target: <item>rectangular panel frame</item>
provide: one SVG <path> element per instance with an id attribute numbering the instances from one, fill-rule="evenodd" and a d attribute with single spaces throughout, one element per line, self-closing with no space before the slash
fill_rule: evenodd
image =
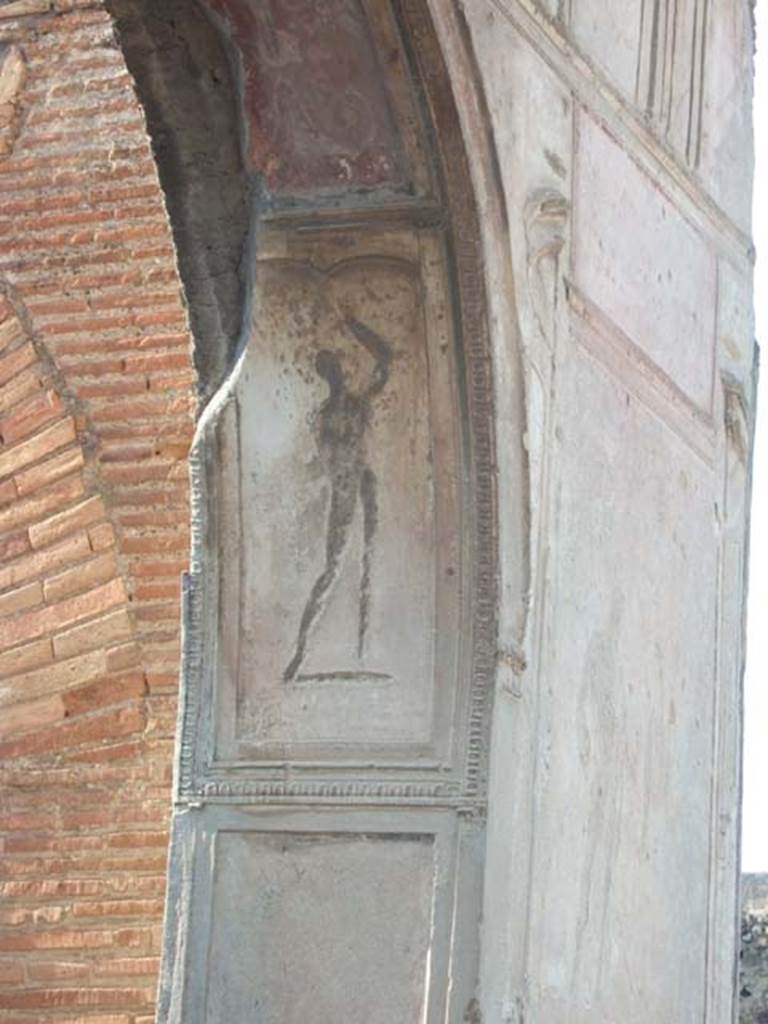
<path id="1" fill-rule="evenodd" d="M 433 862 L 430 941 L 424 965 L 427 998 L 421 1024 L 460 1024 L 473 1000 L 478 958 L 478 921 L 484 845 L 484 823 L 449 810 L 400 809 L 383 812 L 381 808 L 344 809 L 331 808 L 271 809 L 239 805 L 212 804 L 176 814 L 172 844 L 177 873 L 171 876 L 167 908 L 166 932 L 176 935 L 175 962 L 169 962 L 161 982 L 160 1005 L 169 1024 L 205 1024 L 211 955 L 216 853 L 220 837 L 226 833 L 297 836 L 365 836 L 429 838 L 433 841 Z M 191 970 L 193 965 L 207 964 L 206 972 Z"/>

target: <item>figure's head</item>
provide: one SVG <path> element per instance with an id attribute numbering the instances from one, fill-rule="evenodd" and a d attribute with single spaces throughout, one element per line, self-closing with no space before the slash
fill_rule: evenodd
<path id="1" fill-rule="evenodd" d="M 319 376 L 326 380 L 332 392 L 337 391 L 340 387 L 343 381 L 343 372 L 340 359 L 335 352 L 328 350 L 320 350 L 315 357 L 315 369 Z"/>

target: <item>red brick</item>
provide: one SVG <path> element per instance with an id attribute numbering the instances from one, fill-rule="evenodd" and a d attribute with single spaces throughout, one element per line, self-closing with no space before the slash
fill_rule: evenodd
<path id="1" fill-rule="evenodd" d="M 34 814 L 10 813 L 6 811 L 0 818 L 0 831 L 12 831 L 16 830 L 20 831 L 29 830 L 37 828 L 44 828 L 50 824 L 50 814 Z"/>
<path id="2" fill-rule="evenodd" d="M 160 353 L 126 356 L 124 362 L 126 372 L 150 372 L 155 371 L 189 369 L 190 365 L 190 355 L 186 352 L 176 352 L 166 353 Z"/>
<path id="3" fill-rule="evenodd" d="M 153 458 L 156 454 L 156 444 L 151 440 L 127 441 L 121 440 L 103 441 L 99 457 L 101 463 L 110 462 L 134 461 L 136 460 Z"/>
<path id="4" fill-rule="evenodd" d="M 171 416 L 175 416 L 180 413 L 191 412 L 193 408 L 193 401 L 192 396 L 184 396 L 180 399 L 171 399 L 163 395 L 158 397 L 154 395 L 143 400 L 136 400 L 128 402 L 112 402 L 100 408 L 94 408 L 92 414 L 96 423 L 120 420 L 128 421 Z"/>
<path id="5" fill-rule="evenodd" d="M 0 351 L 10 347 L 19 341 L 23 339 L 23 331 L 20 321 L 14 317 L 6 320 L 0 324 Z"/>
<path id="6" fill-rule="evenodd" d="M 112 527 L 109 523 L 104 523 L 90 529 L 88 533 L 93 552 L 98 552 L 114 546 L 115 542 L 115 535 Z"/>
<path id="7" fill-rule="evenodd" d="M 23 982 L 25 977 L 23 965 L 19 961 L 0 960 L 0 985 L 18 984 Z"/>
<path id="8" fill-rule="evenodd" d="M 17 669 L 14 684 L 14 692 L 22 692 L 29 698 L 80 685 L 105 677 L 108 672 L 108 656 L 102 648 L 88 653 L 63 660 L 59 658 L 53 663 L 53 644 L 47 637 L 45 642 L 51 645 L 51 662 L 43 668 L 32 671 L 25 669 L 23 675 L 17 675 L 23 669 Z M 11 658 L 19 651 L 26 648 L 14 648 L 5 655 L 0 655 L 0 658 Z"/>
<path id="9" fill-rule="evenodd" d="M 178 310 L 181 308 L 180 295 L 177 284 L 172 282 L 173 287 L 166 288 L 161 291 L 150 291 L 148 286 L 142 290 L 122 288 L 114 291 L 103 289 L 91 297 L 91 305 L 94 310 L 121 309 L 131 310 L 161 308 L 171 306 Z M 117 215 L 125 214 L 135 216 L 139 208 L 135 206 L 126 206 Z M 144 208 L 149 211 L 148 207 Z"/>
<path id="10" fill-rule="evenodd" d="M 61 365 L 70 369 L 71 373 L 79 379 L 90 377 L 102 378 L 108 376 L 116 376 L 121 374 L 124 370 L 122 359 L 118 358 L 95 360 L 86 360 L 78 353 L 77 359 L 60 359 Z M 62 345 L 60 352 L 65 349 Z"/>
<path id="11" fill-rule="evenodd" d="M 142 394 L 149 390 L 149 382 L 145 376 L 131 378 L 127 376 L 115 381 L 100 381 L 96 383 L 78 383 L 78 393 L 81 398 L 95 399 L 104 398 L 124 397 L 128 395 Z"/>
<path id="12" fill-rule="evenodd" d="M 57 1014 L 55 1018 L 46 1017 L 45 1024 L 49 1024 L 49 1020 L 55 1020 L 55 1024 L 155 1024 L 153 1017 L 137 1017 L 133 1014 L 113 1013 L 104 1014 L 100 1013 L 95 1014 L 89 1010 L 85 1016 L 79 1013 L 76 1017 L 69 1016 L 63 1017 Z M 26 1013 L 20 1017 L 15 1016 L 11 1017 L 3 1016 L 2 1020 L 3 1024 L 31 1024 L 30 1018 Z M 56 7 L 60 3 L 68 2 L 75 4 L 86 0 L 51 0 Z M 38 1019 L 34 1019 L 36 1024 Z"/>
<path id="13" fill-rule="evenodd" d="M 141 660 L 141 650 L 137 644 L 133 643 L 126 643 L 108 650 L 106 655 L 107 663 L 107 668 L 109 672 L 114 672 L 129 668 L 133 668 L 140 664 Z"/>
<path id="14" fill-rule="evenodd" d="M 29 990 L 18 992 L 0 990 L 0 1009 L 48 1009 L 80 1007 L 115 1008 L 147 1004 L 153 1002 L 153 993 L 145 989 L 136 989 L 120 988 L 116 989 L 96 988 L 87 988 L 80 986 L 74 988 Z"/>
<path id="15" fill-rule="evenodd" d="M 124 588 L 121 580 L 115 580 L 85 593 L 53 605 L 19 615 L 5 624 L 0 642 L 0 649 L 5 649 L 49 631 L 62 628 L 105 611 L 124 600 Z"/>
<path id="16" fill-rule="evenodd" d="M 76 440 L 76 434 L 74 420 L 69 416 L 53 424 L 26 441 L 16 445 L 0 454 L 0 477 L 19 471 L 27 465 Z"/>
<path id="17" fill-rule="evenodd" d="M 40 212 L 50 208 L 62 208 L 81 206 L 85 199 L 85 192 L 74 192 L 69 194 L 65 193 L 51 194 L 38 194 L 27 199 L 19 198 L 0 202 L 0 216 L 6 216 L 34 212 Z M 28 301 L 28 308 L 36 311 L 40 308 L 33 299 Z M 59 281 L 58 292 L 61 288 Z"/>
<path id="18" fill-rule="evenodd" d="M 76 762 L 84 761 L 90 764 L 129 761 L 133 761 L 141 752 L 143 748 L 143 743 L 134 741 L 127 743 L 118 743 L 95 750 L 69 752 L 65 755 L 69 761 Z"/>
<path id="19" fill-rule="evenodd" d="M 149 945 L 151 934 L 148 929 L 107 929 L 95 930 L 80 929 L 40 932 L 23 932 L 19 930 L 8 933 L 0 934 L 0 951 L 48 950 L 53 949 L 92 949 L 120 947 L 145 947 Z"/>
<path id="20" fill-rule="evenodd" d="M 16 485 L 13 479 L 10 478 L 0 483 L 0 506 L 6 505 L 13 501 L 15 501 L 18 496 Z"/>
<path id="21" fill-rule="evenodd" d="M 62 703 L 68 716 L 73 716 L 141 697 L 146 691 L 146 682 L 143 674 L 134 674 L 93 683 L 68 692 L 62 695 Z"/>
<path id="22" fill-rule="evenodd" d="M 92 553 L 91 545 L 87 533 L 81 532 L 40 551 L 28 554 L 9 565 L 0 568 L 0 591 L 34 577 L 47 574 L 63 565 L 70 565 L 87 557 Z"/>
<path id="23" fill-rule="evenodd" d="M 6 854 L 29 853 L 67 853 L 80 852 L 86 850 L 103 850 L 106 845 L 106 839 L 103 835 L 87 836 L 66 836 L 57 834 L 53 836 L 39 834 L 22 836 L 18 837 L 14 836 L 7 837 L 4 841 Z M 55 918 L 45 917 L 46 921 L 60 921 L 60 917 Z"/>
<path id="24" fill-rule="evenodd" d="M 100 583 L 106 582 L 119 574 L 115 554 L 111 551 L 62 572 L 44 581 L 44 592 L 46 601 L 55 602 L 73 594 L 78 593 Z"/>
<path id="25" fill-rule="evenodd" d="M 38 549 L 49 545 L 70 533 L 91 525 L 103 519 L 105 515 L 105 509 L 101 497 L 93 496 L 71 508 L 30 527 L 29 532 L 30 540 L 34 548 Z"/>
<path id="26" fill-rule="evenodd" d="M 149 847 L 156 847 L 165 848 L 168 843 L 168 834 L 165 830 L 161 832 L 130 832 L 119 835 L 109 837 L 108 844 L 111 848 L 130 849 L 141 849 Z"/>
<path id="27" fill-rule="evenodd" d="M 49 697 L 45 697 L 4 708 L 0 720 L 0 737 L 8 737 L 39 730 L 47 725 L 61 721 L 66 714 L 63 702 L 60 696 L 56 695 Z"/>
<path id="28" fill-rule="evenodd" d="M 72 907 L 72 913 L 75 918 L 92 918 L 109 917 L 118 919 L 131 917 L 148 918 L 157 918 L 162 916 L 164 903 L 160 900 L 126 900 L 75 902 Z"/>
<path id="29" fill-rule="evenodd" d="M 63 410 L 63 404 L 57 394 L 51 390 L 36 394 L 25 402 L 13 412 L 0 419 L 0 442 L 6 445 L 11 445 L 37 431 L 42 426 L 59 416 Z"/>
<path id="30" fill-rule="evenodd" d="M 53 648 L 50 639 L 46 638 L 12 650 L 0 655 L 0 678 L 14 676 L 31 670 L 53 661 Z M 0 689 L 0 699 L 4 695 L 2 687 Z M 14 686 L 13 695 L 17 692 Z"/>
<path id="31" fill-rule="evenodd" d="M 27 343 L 26 345 L 17 348 L 0 358 L 0 385 L 4 385 L 24 369 L 36 361 L 36 356 L 34 348 L 31 344 Z"/>
<path id="32" fill-rule="evenodd" d="M 145 722 L 143 709 L 139 707 L 127 707 L 117 710 L 96 714 L 32 735 L 0 744 L 0 758 L 12 758 L 69 748 L 89 743 L 98 743 L 144 731 Z"/>
<path id="33" fill-rule="evenodd" d="M 34 364 L 13 377 L 10 381 L 0 388 L 0 412 L 5 412 L 11 409 L 26 398 L 35 393 L 43 386 L 43 374 L 39 365 Z"/>
<path id="34" fill-rule="evenodd" d="M 146 679 L 150 693 L 175 691 L 178 687 L 178 673 L 163 673 L 147 672 Z"/>
<path id="35" fill-rule="evenodd" d="M 68 658 L 78 654 L 96 649 L 102 649 L 119 641 L 126 640 L 132 636 L 132 626 L 126 610 L 122 609 L 89 621 L 65 632 L 57 634 L 53 641 L 55 658 Z M 121 578 L 98 589 L 117 603 L 117 595 L 124 596 L 124 586 Z"/>
<path id="36" fill-rule="evenodd" d="M 133 1014 L 95 1013 L 89 1010 L 85 1016 L 79 1012 L 75 1018 L 69 1015 L 62 1017 L 57 1013 L 54 1024 L 155 1024 L 154 1018 L 145 1016 L 137 1017 Z M 40 1017 L 31 1018 L 23 1011 L 21 1016 L 9 1016 L 4 1012 L 2 1019 L 2 1024 L 38 1024 Z M 51 0 L 55 5 L 66 2 L 76 4 L 86 0 Z M 47 1016 L 44 1024 L 48 1024 L 51 1018 Z"/>
<path id="37" fill-rule="evenodd" d="M 147 483 L 153 480 L 166 480 L 181 472 L 186 470 L 186 466 L 163 459 L 156 458 L 151 461 L 119 463 L 106 463 L 101 465 L 101 478 L 112 483 Z"/>
<path id="38" fill-rule="evenodd" d="M 105 882 L 101 880 L 68 879 L 60 880 L 14 881 L 0 883 L 0 897 L 7 899 L 15 899 L 28 898 L 36 900 L 57 899 L 82 896 L 97 896 L 105 892 Z"/>
<path id="39" fill-rule="evenodd" d="M 162 600 L 166 599 L 178 601 L 180 593 L 180 580 L 175 579 L 171 582 L 157 582 L 138 584 L 133 588 L 133 594 L 135 599 L 141 601 Z"/>
<path id="40" fill-rule="evenodd" d="M 150 605 L 137 605 L 134 610 L 134 614 L 137 620 L 141 622 L 163 622 L 170 621 L 175 622 L 179 617 L 180 613 L 178 601 L 172 601 L 164 604 Z"/>
<path id="41" fill-rule="evenodd" d="M 23 585 L 0 595 L 0 617 L 12 615 L 42 603 L 43 597 L 42 587 L 38 580 L 33 582 Z"/>
<path id="42" fill-rule="evenodd" d="M 144 560 L 134 568 L 134 575 L 142 577 L 180 577 L 183 572 L 188 569 L 189 563 L 188 559 L 175 559 L 170 557 L 166 560 Z"/>
<path id="43" fill-rule="evenodd" d="M 89 964 L 81 961 L 70 962 L 49 961 L 45 962 L 33 962 L 29 964 L 28 971 L 31 982 L 69 980 L 82 980 L 88 978 L 91 968 Z"/>
<path id="44" fill-rule="evenodd" d="M 126 536 L 122 545 L 122 550 L 127 554 L 131 553 L 157 555 L 166 552 L 176 555 L 187 552 L 189 545 L 189 535 L 185 532 L 162 532 L 157 531 L 152 534 L 144 534 L 136 536 Z"/>
<path id="45" fill-rule="evenodd" d="M 133 976 L 154 978 L 159 970 L 160 960 L 156 957 L 132 957 L 128 958 L 99 960 L 94 965 L 94 972 L 97 976 L 106 977 L 116 977 Z"/>
<path id="46" fill-rule="evenodd" d="M 188 333 L 172 332 L 147 332 L 140 329 L 138 325 L 132 325 L 131 331 L 116 338 L 110 338 L 108 347 L 111 355 L 116 358 L 125 353 L 158 349 L 164 351 L 175 348 L 190 352 L 190 339 Z M 62 356 L 75 356 L 75 360 L 68 360 L 75 368 L 80 359 L 91 357 L 103 359 L 106 345 L 103 337 L 96 337 L 78 332 L 75 337 L 61 339 L 56 342 L 57 353 Z M 102 262 L 116 262 L 105 256 Z"/>
<path id="47" fill-rule="evenodd" d="M 0 563 L 18 557 L 30 550 L 27 534 L 23 531 L 5 535 L 0 537 Z M 0 521 L 2 518 L 2 514 L 0 514 Z"/>
<path id="48" fill-rule="evenodd" d="M 6 531 L 17 528 L 34 520 L 38 520 L 45 514 L 81 497 L 84 491 L 84 484 L 81 476 L 77 474 L 62 480 L 30 498 L 18 501 L 0 511 L 0 536 Z M 28 550 L 30 546 L 28 542 L 23 550 Z M 26 530 L 23 535 L 28 540 Z M 13 557 L 7 554 L 7 558 Z"/>
<path id="49" fill-rule="evenodd" d="M 80 446 L 63 451 L 57 455 L 33 467 L 15 474 L 13 478 L 18 493 L 21 497 L 39 488 L 83 467 L 84 463 L 84 457 Z"/>

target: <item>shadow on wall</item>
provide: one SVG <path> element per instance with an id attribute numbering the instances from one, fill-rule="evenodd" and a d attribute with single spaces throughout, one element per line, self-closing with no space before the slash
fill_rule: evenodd
<path id="1" fill-rule="evenodd" d="M 106 0 L 105 6 L 114 19 L 122 51 L 143 106 L 174 236 L 176 253 L 190 316 L 200 390 L 205 398 L 214 392 L 231 363 L 240 333 L 245 292 L 245 265 L 250 224 L 250 181 L 243 162 L 238 111 L 238 92 L 233 64 L 223 37 L 197 0 Z"/>

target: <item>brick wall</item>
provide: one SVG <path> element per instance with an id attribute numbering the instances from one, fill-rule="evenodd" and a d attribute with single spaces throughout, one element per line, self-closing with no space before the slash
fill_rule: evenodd
<path id="1" fill-rule="evenodd" d="M 152 1020 L 161 928 L 179 639 L 179 577 L 186 564 L 188 511 L 187 456 L 194 412 L 194 379 L 187 319 L 177 279 L 172 241 L 142 114 L 108 17 L 99 4 L 80 0 L 14 0 L 0 5 L 0 851 L 0 1022 L 143 1024 Z"/>

